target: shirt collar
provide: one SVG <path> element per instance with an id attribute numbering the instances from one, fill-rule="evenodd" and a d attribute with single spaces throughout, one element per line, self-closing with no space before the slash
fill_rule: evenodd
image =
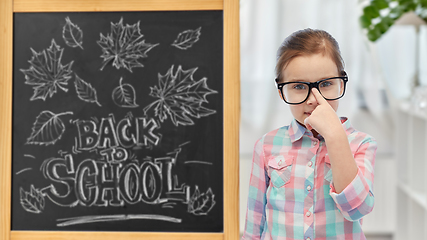
<path id="1" fill-rule="evenodd" d="M 303 126 L 296 121 L 296 119 L 293 119 L 290 125 L 289 132 L 289 136 L 291 140 L 292 144 L 293 143 L 297 141 L 303 137 L 303 135 L 312 136 L 313 136 L 313 134 Z M 345 117 L 340 117 L 340 120 L 345 131 L 346 131 L 347 135 L 354 131 L 354 129 L 351 124 L 349 119 Z"/>
<path id="2" fill-rule="evenodd" d="M 290 125 L 289 132 L 289 136 L 291 140 L 292 144 L 293 143 L 297 141 L 302 138 L 302 137 L 306 132 L 306 130 L 308 135 L 309 133 L 309 132 L 305 127 L 298 123 L 296 119 L 293 119 Z"/>

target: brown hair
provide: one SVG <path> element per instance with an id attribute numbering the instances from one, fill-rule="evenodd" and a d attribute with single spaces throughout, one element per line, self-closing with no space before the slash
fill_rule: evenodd
<path id="1" fill-rule="evenodd" d="M 277 52 L 277 59 L 276 70 L 277 82 L 283 81 L 281 72 L 294 57 L 305 55 L 309 55 L 321 53 L 330 57 L 337 66 L 338 72 L 342 76 L 346 75 L 344 71 L 344 63 L 340 52 L 338 43 L 330 34 L 323 30 L 315 30 L 307 28 L 309 29 L 300 30 L 295 32 L 286 38 L 281 45 Z"/>

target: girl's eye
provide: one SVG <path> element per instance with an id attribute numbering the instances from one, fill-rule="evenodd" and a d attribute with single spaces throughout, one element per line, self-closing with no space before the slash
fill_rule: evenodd
<path id="1" fill-rule="evenodd" d="M 299 90 L 304 90 L 308 87 L 304 84 L 296 84 L 294 85 L 293 85 L 292 89 Z"/>
<path id="2" fill-rule="evenodd" d="M 322 82 L 318 85 L 321 87 L 328 87 L 332 85 L 333 85 L 332 81 L 326 81 Z"/>

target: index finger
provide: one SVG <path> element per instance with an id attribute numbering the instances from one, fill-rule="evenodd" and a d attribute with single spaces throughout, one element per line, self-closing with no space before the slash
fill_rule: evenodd
<path id="1" fill-rule="evenodd" d="M 326 99 L 324 99 L 324 98 L 318 90 L 319 89 L 313 88 L 312 87 L 312 92 L 316 99 L 319 104 L 320 106 L 320 104 L 324 104 L 327 103 Z"/>

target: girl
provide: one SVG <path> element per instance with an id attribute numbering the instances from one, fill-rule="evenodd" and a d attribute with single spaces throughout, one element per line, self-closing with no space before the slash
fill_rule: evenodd
<path id="1" fill-rule="evenodd" d="M 276 79 L 279 95 L 289 106 L 294 119 L 289 125 L 267 133 L 256 142 L 254 151 L 247 208 L 245 229 L 242 239 L 303 239 L 307 240 L 318 239 L 366 239 L 361 229 L 362 217 L 372 211 L 374 204 L 374 197 L 372 191 L 374 176 L 374 163 L 377 144 L 372 137 L 354 129 L 347 118 L 339 118 L 336 114 L 339 103 L 338 99 L 344 95 L 347 79 L 338 44 L 332 36 L 323 30 L 305 29 L 294 33 L 285 39 L 278 51 L 278 59 L 276 67 Z"/>

